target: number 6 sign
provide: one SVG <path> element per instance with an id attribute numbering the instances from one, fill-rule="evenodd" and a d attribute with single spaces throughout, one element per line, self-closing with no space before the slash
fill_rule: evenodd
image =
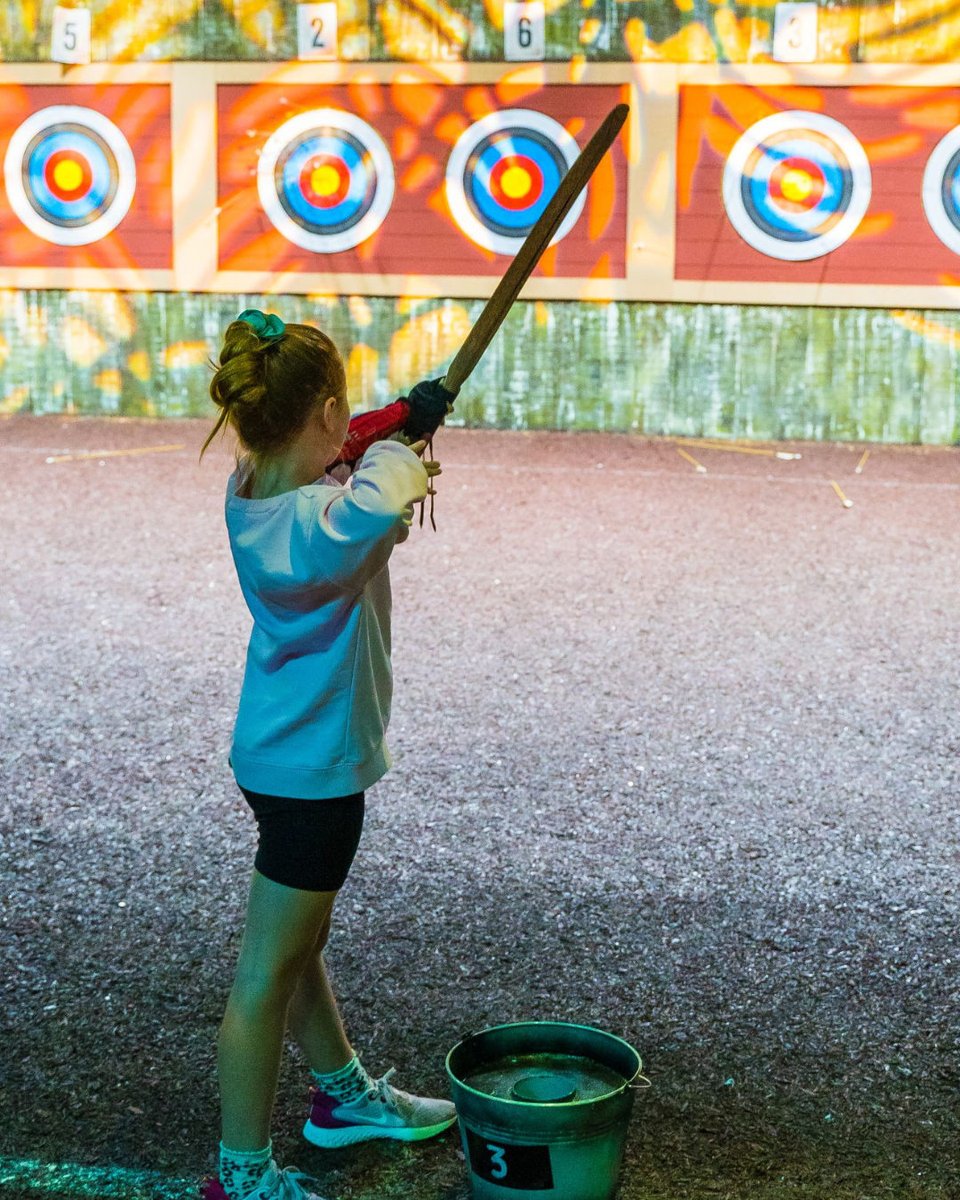
<path id="1" fill-rule="evenodd" d="M 297 4 L 298 60 L 335 60 L 338 56 L 337 15 L 337 4 L 332 2 Z"/>
<path id="2" fill-rule="evenodd" d="M 529 0 L 522 2 L 515 0 L 507 0 L 504 4 L 504 49 L 505 59 L 509 61 L 539 61 L 545 58 L 545 10 L 542 0 Z"/>

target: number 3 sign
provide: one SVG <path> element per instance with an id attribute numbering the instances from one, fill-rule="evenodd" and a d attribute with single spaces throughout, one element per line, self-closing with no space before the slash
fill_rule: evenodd
<path id="1" fill-rule="evenodd" d="M 516 0 L 507 0 L 504 4 L 504 49 L 505 59 L 509 61 L 539 61 L 545 58 L 545 10 L 542 0 L 529 0 L 523 3 Z"/>
<path id="2" fill-rule="evenodd" d="M 549 1147 L 545 1145 L 518 1145 L 505 1142 L 493 1142 L 464 1126 L 471 1169 L 476 1176 L 483 1180 L 520 1191 L 536 1191 L 553 1190 L 554 1180 Z"/>
<path id="3" fill-rule="evenodd" d="M 335 60 L 338 56 L 337 17 L 337 4 L 332 2 L 297 4 L 298 60 Z"/>

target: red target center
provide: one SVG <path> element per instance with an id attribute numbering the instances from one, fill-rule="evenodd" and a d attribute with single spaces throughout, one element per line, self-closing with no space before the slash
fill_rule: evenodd
<path id="1" fill-rule="evenodd" d="M 795 156 L 791 156 L 779 162 L 771 173 L 769 183 L 770 196 L 779 206 L 788 211 L 806 212 L 814 208 L 820 203 L 826 189 L 826 182 L 822 169 L 815 161 Z"/>
<path id="2" fill-rule="evenodd" d="M 92 170 L 86 158 L 76 150 L 66 149 L 51 153 L 44 166 L 44 180 L 48 190 L 60 201 L 74 201 L 83 197 L 89 191 L 92 184 Z"/>
<path id="3" fill-rule="evenodd" d="M 494 200 L 505 208 L 513 210 L 520 210 L 528 208 L 535 204 L 543 191 L 543 176 L 541 170 L 533 160 L 525 155 L 515 154 L 505 156 L 497 161 L 490 174 L 490 190 Z"/>
<path id="4" fill-rule="evenodd" d="M 318 154 L 309 158 L 301 170 L 299 182 L 302 193 L 309 203 L 321 208 L 331 208 L 342 202 L 347 197 L 350 186 L 350 175 L 347 167 L 343 160 L 332 155 Z"/>

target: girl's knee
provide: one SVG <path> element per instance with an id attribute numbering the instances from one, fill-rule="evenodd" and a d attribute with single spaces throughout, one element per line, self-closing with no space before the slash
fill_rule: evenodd
<path id="1" fill-rule="evenodd" d="M 245 931 L 234 986 L 238 1000 L 248 1004 L 267 1004 L 290 999 L 303 972 L 319 957 L 327 941 L 335 893 L 297 892 L 272 882 L 255 871 Z"/>
<path id="2" fill-rule="evenodd" d="M 234 978 L 233 993 L 240 1002 L 259 1004 L 274 1002 L 281 1003 L 288 1001 L 309 958 L 308 953 L 295 955 L 282 959 L 268 959 L 261 961 L 240 961 Z"/>

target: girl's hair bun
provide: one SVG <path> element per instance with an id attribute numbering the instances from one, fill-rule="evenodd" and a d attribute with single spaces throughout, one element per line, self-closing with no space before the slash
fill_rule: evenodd
<path id="1" fill-rule="evenodd" d="M 265 384 L 263 364 L 263 353 L 268 343 L 262 342 L 250 324 L 239 319 L 232 322 L 225 332 L 219 367 L 211 381 L 210 394 L 215 403 L 222 408 L 231 410 L 234 406 L 257 404 L 262 398 Z"/>
<path id="2" fill-rule="evenodd" d="M 238 318 L 229 325 L 224 335 L 224 341 L 220 357 L 221 366 L 239 353 L 249 352 L 254 353 L 261 351 L 271 344 L 262 340 L 257 333 L 249 323 Z"/>
<path id="3" fill-rule="evenodd" d="M 346 384 L 343 362 L 331 338 L 314 327 L 297 324 L 285 325 L 278 316 L 246 309 L 226 329 L 220 356 L 210 387 L 211 398 L 222 411 L 204 446 L 201 455 L 217 432 L 229 422 L 234 427 L 244 448 L 256 456 L 272 453 L 282 448 L 303 428 L 314 405 L 330 396 L 344 396 Z"/>

